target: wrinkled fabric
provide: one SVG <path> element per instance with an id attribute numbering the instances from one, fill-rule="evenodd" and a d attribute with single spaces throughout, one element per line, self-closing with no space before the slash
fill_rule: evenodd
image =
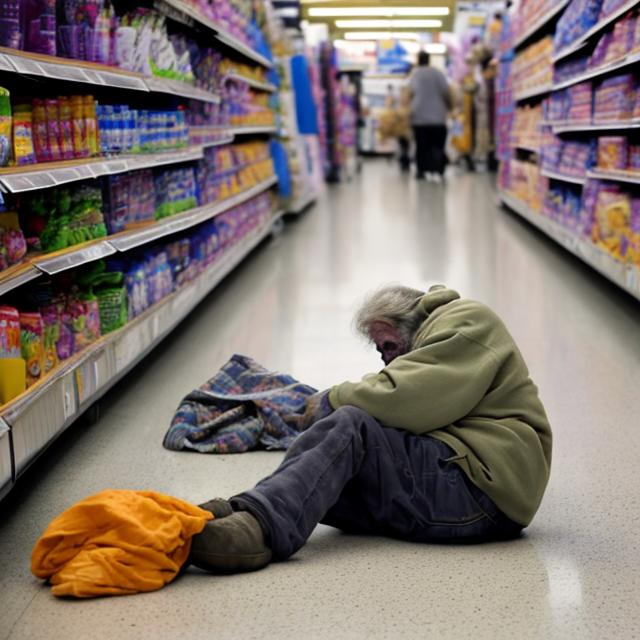
<path id="1" fill-rule="evenodd" d="M 180 499 L 150 491 L 106 490 L 80 501 L 55 518 L 37 542 L 32 552 L 31 567 L 34 576 L 50 581 L 53 595 L 83 598 L 112 595 L 125 595 L 156 590 L 173 580 L 188 557 L 192 537 L 202 531 L 207 521 L 213 518 L 212 514 Z"/>
<path id="2" fill-rule="evenodd" d="M 163 447 L 172 450 L 193 450 L 203 453 L 238 453 L 258 448 L 277 449 L 287 449 L 299 432 L 299 420 L 305 410 L 307 398 L 316 393 L 316 389 L 299 382 L 289 375 L 269 371 L 250 358 L 236 354 L 210 379 L 183 399 L 163 440 Z"/>

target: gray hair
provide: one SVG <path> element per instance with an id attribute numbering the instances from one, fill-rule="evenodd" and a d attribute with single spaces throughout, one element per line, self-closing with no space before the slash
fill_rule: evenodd
<path id="1" fill-rule="evenodd" d="M 426 294 L 422 291 L 399 285 L 390 285 L 382 288 L 368 296 L 356 315 L 354 323 L 357 331 L 367 339 L 371 341 L 371 329 L 374 323 L 384 321 L 392 323 L 398 330 L 406 345 L 410 345 L 419 327 L 425 319 L 425 315 L 418 305 L 419 300 Z"/>

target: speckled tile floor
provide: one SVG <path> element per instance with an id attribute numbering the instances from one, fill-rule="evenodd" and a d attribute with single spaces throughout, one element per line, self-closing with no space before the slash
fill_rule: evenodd
<path id="1" fill-rule="evenodd" d="M 640 306 L 515 216 L 499 210 L 487 176 L 453 176 L 446 188 L 401 177 L 386 161 L 372 161 L 353 182 L 330 189 L 321 202 L 258 251 L 199 307 L 177 332 L 105 398 L 98 423 L 75 425 L 62 436 L 0 507 L 0 639 L 239 639 L 278 638 L 331 639 L 520 638 L 640 638 L 640 506 L 638 404 L 640 389 Z M 350 326 L 352 313 L 366 291 L 390 280 L 420 286 L 441 281 L 491 305 L 505 320 L 523 350 L 556 432 L 552 479 L 542 507 L 525 537 L 515 542 L 465 547 L 418 545 L 383 539 L 348 536 L 321 525 L 295 558 L 253 574 L 217 578 L 193 570 L 158 593 L 84 601 L 58 600 L 28 572 L 30 551 L 39 534 L 56 514 L 82 497 L 107 487 L 151 488 L 196 502 L 245 489 L 276 466 L 282 454 L 263 452 L 217 457 L 164 451 L 161 438 L 180 397 L 215 371 L 232 352 L 245 353 L 321 388 L 378 368 L 377 355 L 356 338 Z"/>

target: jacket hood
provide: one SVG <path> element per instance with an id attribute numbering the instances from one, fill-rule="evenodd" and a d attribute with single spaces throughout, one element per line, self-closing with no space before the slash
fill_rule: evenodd
<path id="1" fill-rule="evenodd" d="M 443 285 L 435 285 L 429 288 L 429 292 L 420 299 L 419 305 L 422 311 L 428 316 L 440 307 L 456 300 L 460 299 L 460 295 L 455 291 Z"/>

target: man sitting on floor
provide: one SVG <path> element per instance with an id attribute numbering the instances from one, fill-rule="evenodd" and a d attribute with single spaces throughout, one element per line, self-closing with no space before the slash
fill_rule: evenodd
<path id="1" fill-rule="evenodd" d="M 383 535 L 419 542 L 473 542 L 517 537 L 536 514 L 548 481 L 551 459 L 552 437 L 546 414 L 519 350 L 500 318 L 482 303 L 461 299 L 456 292 L 439 286 L 423 292 L 399 286 L 381 289 L 367 301 L 356 317 L 358 330 L 374 342 L 386 366 L 379 373 L 366 375 L 359 383 L 346 382 L 311 397 L 300 425 L 302 430 L 277 470 L 250 490 L 227 500 L 215 499 L 201 506 L 216 516 L 193 540 L 189 563 L 213 572 L 237 572 L 259 569 L 273 560 L 285 560 L 302 547 L 319 522 L 353 533 Z"/>

